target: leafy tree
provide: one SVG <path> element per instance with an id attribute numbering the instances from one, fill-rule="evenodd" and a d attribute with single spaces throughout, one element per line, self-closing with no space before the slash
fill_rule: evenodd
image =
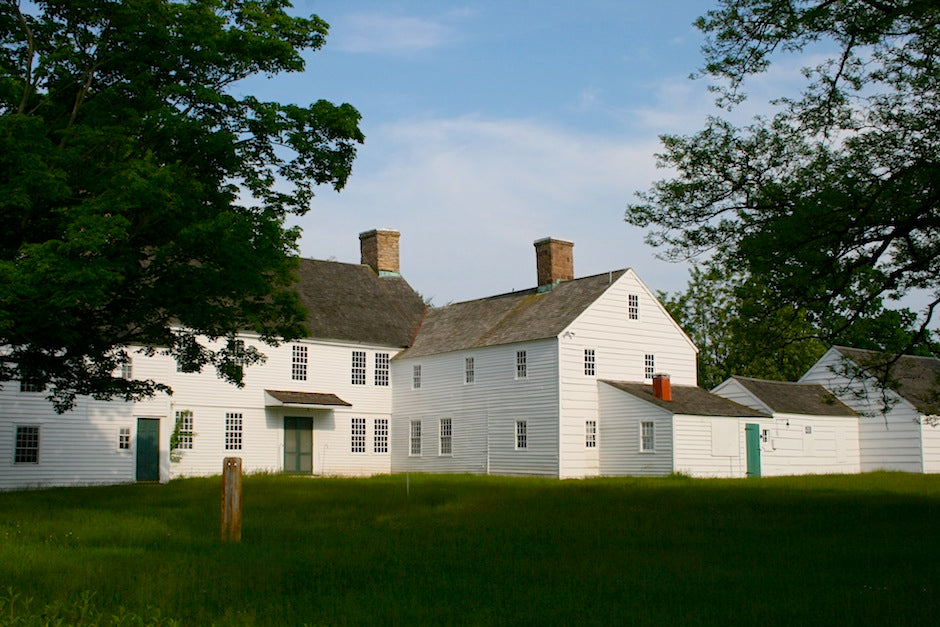
<path id="1" fill-rule="evenodd" d="M 717 80 L 718 105 L 730 109 L 744 100 L 746 78 L 768 69 L 776 59 L 789 53 L 832 51 L 831 55 L 804 71 L 807 80 L 799 95 L 777 99 L 775 113 L 740 127 L 715 116 L 694 136 L 664 136 L 661 165 L 675 169 L 675 178 L 659 181 L 626 210 L 626 222 L 651 229 L 646 240 L 672 259 L 697 258 L 723 276 L 740 276 L 772 320 L 776 313 L 799 312 L 811 329 L 829 343 L 866 331 L 868 342 L 898 353 L 919 346 L 936 355 L 940 350 L 931 332 L 940 299 L 940 5 L 934 0 L 722 0 L 696 24 L 706 35 L 704 72 Z M 889 310 L 884 304 L 913 294 L 926 297 L 927 303 L 917 315 Z M 804 326 L 783 329 L 776 341 L 797 339 Z M 892 317 L 908 323 L 905 332 L 896 334 L 889 323 Z"/>
<path id="2" fill-rule="evenodd" d="M 47 385 L 58 410 L 72 406 L 76 394 L 136 399 L 167 388 L 154 380 L 126 380 L 112 376 L 132 347 L 169 352 L 186 371 L 213 365 L 221 377 L 239 385 L 245 365 L 264 356 L 233 341 L 236 331 L 251 331 L 270 344 L 302 334 L 303 310 L 291 288 L 298 232 L 285 226 L 286 216 L 307 212 L 316 185 L 343 186 L 350 174 L 356 144 L 363 140 L 356 109 L 320 100 L 306 106 L 265 101 L 243 93 L 245 77 L 303 71 L 303 53 L 323 46 L 328 27 L 321 19 L 291 16 L 285 0 L 41 0 L 29 3 L 0 1 L 0 222 L 0 382 L 23 378 Z"/>
<path id="3" fill-rule="evenodd" d="M 769 306 L 764 301 L 765 295 L 753 290 L 754 284 L 741 276 L 729 275 L 716 268 L 705 269 L 693 267 L 690 272 L 690 279 L 686 290 L 673 295 L 659 294 L 660 299 L 668 311 L 698 346 L 698 384 L 707 389 L 714 387 L 732 375 L 738 375 L 780 380 L 796 380 L 825 352 L 825 347 L 800 311 Z"/>

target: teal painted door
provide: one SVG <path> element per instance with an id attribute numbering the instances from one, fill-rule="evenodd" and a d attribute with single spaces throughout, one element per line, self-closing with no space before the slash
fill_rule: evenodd
<path id="1" fill-rule="evenodd" d="M 760 426 L 757 424 L 746 424 L 745 430 L 746 440 L 747 468 L 747 477 L 761 477 L 760 446 Z"/>
<path id="2" fill-rule="evenodd" d="M 312 473 L 312 418 L 296 417 L 284 417 L 284 472 L 291 473 L 308 474 Z"/>
<path id="3" fill-rule="evenodd" d="M 159 419 L 137 418 L 136 473 L 136 480 L 141 481 L 159 481 Z"/>

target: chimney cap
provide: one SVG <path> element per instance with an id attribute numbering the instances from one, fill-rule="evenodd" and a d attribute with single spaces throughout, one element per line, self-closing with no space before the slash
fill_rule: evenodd
<path id="1" fill-rule="evenodd" d="M 399 235 L 400 237 L 400 232 L 398 230 L 389 228 L 378 228 L 369 230 L 358 233 L 360 240 L 380 234 L 387 235 Z"/>
<path id="2" fill-rule="evenodd" d="M 532 243 L 536 246 L 548 243 L 556 243 L 569 245 L 574 247 L 574 242 L 553 237 L 548 236 L 537 240 Z"/>

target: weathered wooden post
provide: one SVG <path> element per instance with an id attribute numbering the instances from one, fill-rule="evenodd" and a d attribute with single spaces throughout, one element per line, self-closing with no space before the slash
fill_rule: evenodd
<path id="1" fill-rule="evenodd" d="M 225 457 L 223 463 L 223 478 L 221 504 L 221 539 L 225 542 L 240 542 L 242 522 L 241 502 L 242 486 L 242 459 L 237 457 Z"/>

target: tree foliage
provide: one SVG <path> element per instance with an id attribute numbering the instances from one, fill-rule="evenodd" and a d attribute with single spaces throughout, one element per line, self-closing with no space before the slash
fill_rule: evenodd
<path id="1" fill-rule="evenodd" d="M 0 236 L 0 382 L 26 378 L 46 385 L 59 410 L 70 407 L 76 394 L 133 399 L 167 388 L 152 380 L 125 380 L 112 376 L 132 347 L 168 352 L 187 371 L 213 365 L 221 377 L 240 384 L 243 366 L 264 356 L 233 341 L 236 331 L 250 331 L 270 343 L 302 334 L 303 311 L 291 286 L 297 232 L 285 226 L 286 216 L 307 212 L 317 184 L 341 189 L 350 173 L 356 144 L 362 141 L 357 110 L 321 100 L 308 105 L 270 103 L 243 93 L 245 77 L 303 71 L 303 53 L 323 46 L 328 26 L 321 19 L 291 16 L 285 0 L 43 0 L 33 3 L 5 0 L 0 3 L 0 218 L 4 226 Z"/>
<path id="2" fill-rule="evenodd" d="M 747 77 L 768 70 L 780 56 L 813 50 L 812 59 L 829 52 L 817 65 L 803 69 L 806 80 L 800 95 L 777 99 L 775 113 L 740 127 L 715 116 L 694 136 L 664 136 L 660 165 L 675 169 L 676 176 L 657 183 L 626 210 L 627 222 L 649 229 L 647 240 L 671 259 L 697 258 L 720 275 L 743 277 L 736 290 L 744 290 L 743 302 L 760 303 L 767 321 L 787 312 L 798 312 L 812 333 L 829 343 L 848 337 L 867 340 L 882 349 L 901 352 L 917 346 L 939 354 L 932 331 L 940 299 L 940 10 L 936 0 L 722 0 L 696 23 L 706 35 L 704 72 L 714 78 L 719 105 L 729 109 L 742 102 Z M 886 305 L 915 293 L 927 303 L 915 314 L 891 311 Z M 794 341 L 808 329 L 801 324 L 773 340 Z M 889 318 L 907 321 L 903 333 L 893 333 Z"/>

